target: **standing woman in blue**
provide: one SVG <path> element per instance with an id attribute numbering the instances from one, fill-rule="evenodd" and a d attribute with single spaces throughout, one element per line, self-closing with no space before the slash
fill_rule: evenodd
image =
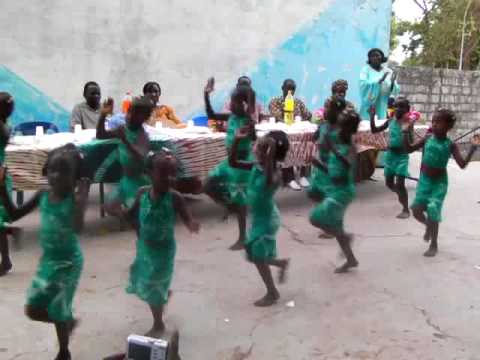
<path id="1" fill-rule="evenodd" d="M 246 199 L 246 193 L 250 172 L 249 170 L 233 168 L 229 164 L 228 159 L 225 159 L 210 172 L 204 187 L 204 192 L 217 203 L 226 207 L 229 212 L 233 212 L 237 215 L 239 231 L 239 237 L 236 243 L 229 248 L 232 250 L 240 250 L 244 248 L 244 244 L 246 237 L 246 218 L 247 214 Z M 231 114 L 227 113 L 215 113 L 212 108 L 209 96 L 214 90 L 214 78 L 209 79 L 204 91 L 206 111 L 209 119 L 220 121 L 227 121 L 227 132 L 225 141 L 226 149 L 230 152 L 237 130 L 241 128 L 248 129 L 248 135 L 241 140 L 238 145 L 238 156 L 240 160 L 248 160 L 252 159 L 252 143 L 256 138 L 254 123 L 251 115 L 255 110 L 255 92 L 248 86 L 237 86 L 234 90 L 231 96 Z"/>
<path id="2" fill-rule="evenodd" d="M 371 107 L 375 106 L 375 112 L 379 119 L 387 119 L 388 101 L 389 97 L 395 97 L 399 94 L 400 88 L 396 80 L 397 74 L 385 65 L 387 59 L 382 50 L 375 48 L 368 51 L 368 60 L 367 64 L 362 70 L 360 76 L 360 90 L 361 102 L 360 115 L 362 120 L 369 120 L 370 116 L 369 112 Z"/>

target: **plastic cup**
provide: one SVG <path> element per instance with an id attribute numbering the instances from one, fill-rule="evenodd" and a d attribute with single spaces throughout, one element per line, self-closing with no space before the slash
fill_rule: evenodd
<path id="1" fill-rule="evenodd" d="M 298 123 L 302 121 L 302 117 L 300 116 L 295 116 L 295 122 Z"/>
<path id="2" fill-rule="evenodd" d="M 270 117 L 269 119 L 269 123 L 270 125 L 274 125 L 276 122 L 276 121 L 275 117 Z"/>
<path id="3" fill-rule="evenodd" d="M 194 127 L 194 125 L 195 125 L 193 120 L 189 120 L 187 124 L 189 128 L 190 127 Z"/>
<path id="4" fill-rule="evenodd" d="M 35 134 L 37 138 L 42 137 L 44 134 L 44 128 L 41 126 L 36 126 L 36 130 Z"/>
<path id="5" fill-rule="evenodd" d="M 74 127 L 74 134 L 76 135 L 80 134 L 82 130 L 82 126 L 80 124 L 76 124 Z"/>
<path id="6" fill-rule="evenodd" d="M 155 124 L 155 129 L 159 130 L 163 128 L 163 125 L 161 121 L 157 121 Z"/>

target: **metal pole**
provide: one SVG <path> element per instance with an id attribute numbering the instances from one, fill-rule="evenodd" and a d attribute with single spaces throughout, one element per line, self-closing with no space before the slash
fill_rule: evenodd
<path id="1" fill-rule="evenodd" d="M 466 17 L 467 19 L 468 12 L 472 3 L 472 0 L 469 0 L 469 1 L 466 7 L 463 20 L 462 32 L 461 43 L 460 57 L 459 66 L 459 70 L 462 70 L 463 68 L 464 45 L 465 39 Z"/>

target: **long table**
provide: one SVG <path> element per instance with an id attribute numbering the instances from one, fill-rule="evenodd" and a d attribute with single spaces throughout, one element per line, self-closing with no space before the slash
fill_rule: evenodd
<path id="1" fill-rule="evenodd" d="M 64 133 L 45 135 L 39 139 L 32 137 L 14 137 L 6 149 L 6 165 L 14 183 L 14 189 L 20 191 L 35 190 L 46 184 L 46 180 L 42 175 L 42 170 L 50 151 L 67 143 L 73 143 L 79 147 L 84 154 L 89 177 L 95 182 L 116 182 L 119 178 L 121 170 L 117 160 L 117 140 L 96 140 L 94 131 L 87 130 L 80 134 Z M 149 130 L 151 146 L 153 150 L 165 147 L 172 149 L 180 163 L 180 176 L 185 178 L 194 177 L 204 179 L 210 170 L 227 157 L 226 149 L 224 143 L 225 133 L 196 133 L 191 131 L 167 130 L 158 131 Z M 316 150 L 314 138 L 315 127 L 304 126 L 300 128 L 289 128 L 287 133 L 290 141 L 291 147 L 283 166 L 299 166 L 307 164 Z M 370 149 L 385 150 L 388 145 L 386 133 L 373 134 L 369 131 L 361 128 L 355 137 L 358 153 Z M 425 135 L 426 127 L 417 127 L 415 132 L 418 137 Z M 260 136 L 265 128 L 260 128 Z"/>

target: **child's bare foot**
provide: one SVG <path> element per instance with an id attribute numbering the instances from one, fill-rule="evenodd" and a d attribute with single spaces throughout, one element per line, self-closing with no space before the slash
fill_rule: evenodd
<path id="1" fill-rule="evenodd" d="M 400 219 L 408 219 L 410 216 L 410 212 L 408 210 L 404 210 L 395 218 Z"/>
<path id="2" fill-rule="evenodd" d="M 243 239 L 239 239 L 238 241 L 231 246 L 230 247 L 229 249 L 233 251 L 239 251 L 244 249 L 245 248 L 244 241 Z"/>
<path id="3" fill-rule="evenodd" d="M 279 272 L 279 280 L 278 280 L 280 284 L 284 284 L 286 282 L 287 274 L 288 269 L 290 264 L 290 259 L 285 259 Z"/>
<path id="4" fill-rule="evenodd" d="M 431 232 L 428 226 L 427 226 L 423 239 L 425 242 L 429 242 L 431 239 Z"/>
<path id="5" fill-rule="evenodd" d="M 165 325 L 162 324 L 162 325 L 152 327 L 145 335 L 147 337 L 155 338 L 158 339 L 162 337 L 164 335 L 165 331 Z"/>
<path id="6" fill-rule="evenodd" d="M 12 270 L 13 266 L 10 260 L 6 261 L 5 261 L 0 264 L 0 277 L 7 275 L 11 270 Z"/>
<path id="7" fill-rule="evenodd" d="M 71 355 L 69 351 L 68 350 L 66 351 L 60 351 L 57 355 L 55 359 L 56 360 L 71 360 Z"/>
<path id="8" fill-rule="evenodd" d="M 331 239 L 335 237 L 334 235 L 323 232 L 318 235 L 318 238 L 323 239 Z"/>
<path id="9" fill-rule="evenodd" d="M 438 250 L 439 249 L 430 247 L 424 254 L 425 257 L 435 257 L 438 251 Z"/>
<path id="10" fill-rule="evenodd" d="M 266 307 L 274 305 L 279 300 L 280 296 L 278 292 L 274 292 L 276 293 L 268 293 L 261 299 L 256 301 L 254 304 L 257 307 Z"/>
<path id="11" fill-rule="evenodd" d="M 338 274 L 345 273 L 347 272 L 352 268 L 358 267 L 359 264 L 357 260 L 346 261 L 341 267 L 336 268 L 334 272 Z"/>

